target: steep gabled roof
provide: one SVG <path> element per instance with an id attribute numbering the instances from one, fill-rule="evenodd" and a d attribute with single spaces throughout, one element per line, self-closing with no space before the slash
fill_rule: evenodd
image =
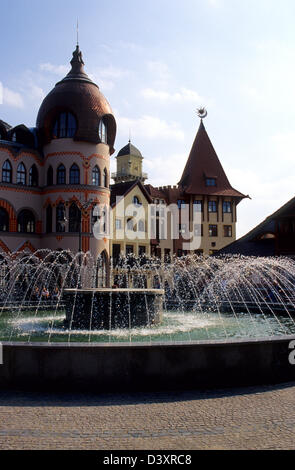
<path id="1" fill-rule="evenodd" d="M 248 197 L 233 188 L 230 184 L 212 144 L 207 133 L 202 119 L 199 128 L 193 144 L 184 170 L 181 179 L 178 184 L 186 193 L 191 194 L 217 195 L 232 196 L 242 199 Z M 216 186 L 206 186 L 206 178 L 216 178 Z"/>
<path id="2" fill-rule="evenodd" d="M 132 181 L 120 183 L 115 184 L 110 186 L 111 193 L 110 200 L 110 204 L 113 208 L 116 204 L 116 197 L 119 196 L 124 196 L 131 191 L 134 187 L 138 186 L 145 197 L 149 203 L 153 203 L 151 197 L 145 188 L 139 180 L 135 180 L 137 181 Z"/>

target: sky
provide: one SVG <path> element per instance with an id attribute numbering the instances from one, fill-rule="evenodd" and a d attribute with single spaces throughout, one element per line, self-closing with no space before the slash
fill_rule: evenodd
<path id="1" fill-rule="evenodd" d="M 148 183 L 158 186 L 178 184 L 199 125 L 197 107 L 205 106 L 209 114 L 204 121 L 205 127 L 232 186 L 252 198 L 243 200 L 238 207 L 237 236 L 242 236 L 294 196 L 295 180 L 295 0 L 177 0 L 109 0 L 105 2 L 97 0 L 0 0 L 0 39 L 1 43 L 0 80 L 3 98 L 0 107 L 0 118 L 13 126 L 21 123 L 34 128 L 39 107 L 44 97 L 70 69 L 69 62 L 76 44 L 76 25 L 79 20 L 79 42 L 88 75 L 97 83 L 113 109 L 118 128 L 114 154 L 111 159 L 111 170 L 115 172 L 115 155 L 130 139 L 144 156 L 143 169 L 149 176 Z"/>

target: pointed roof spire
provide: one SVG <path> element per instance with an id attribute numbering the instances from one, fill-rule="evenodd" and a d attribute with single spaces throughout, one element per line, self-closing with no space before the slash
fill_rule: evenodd
<path id="1" fill-rule="evenodd" d="M 71 69 L 64 79 L 57 83 L 57 85 L 60 83 L 71 80 L 72 81 L 78 81 L 87 82 L 92 84 L 98 87 L 89 77 L 86 73 L 84 69 L 84 65 L 85 65 L 83 60 L 82 53 L 80 50 L 79 46 L 77 43 L 75 51 L 73 52 L 73 56 L 70 62 L 71 66 Z"/>
<path id="2" fill-rule="evenodd" d="M 187 194 L 194 194 L 236 196 L 242 199 L 246 196 L 236 190 L 231 186 L 212 144 L 204 126 L 202 117 L 201 116 L 200 125 L 193 144 L 185 167 L 181 179 L 178 184 Z M 214 185 L 212 184 L 213 180 L 216 181 Z M 211 180 L 211 184 L 209 186 L 209 180 Z"/>

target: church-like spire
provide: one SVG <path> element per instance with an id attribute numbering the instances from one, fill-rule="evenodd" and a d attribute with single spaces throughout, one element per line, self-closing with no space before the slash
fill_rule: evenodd
<path id="1" fill-rule="evenodd" d="M 193 144 L 185 167 L 181 179 L 178 184 L 180 188 L 188 194 L 198 194 L 236 196 L 242 198 L 246 197 L 231 186 L 217 155 L 204 126 L 203 119 L 206 115 L 202 114 L 199 128 Z"/>
<path id="2" fill-rule="evenodd" d="M 84 70 L 84 63 L 82 55 L 82 52 L 80 51 L 79 44 L 77 44 L 75 49 L 73 53 L 73 56 L 70 62 L 71 66 L 71 70 L 70 71 L 66 76 L 60 83 L 66 81 L 79 81 L 91 83 L 96 86 L 98 87 L 88 76 Z"/>

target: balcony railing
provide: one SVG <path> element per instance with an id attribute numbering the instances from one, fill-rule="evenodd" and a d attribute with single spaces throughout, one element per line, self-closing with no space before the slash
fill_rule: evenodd
<path id="1" fill-rule="evenodd" d="M 116 178 L 130 178 L 135 179 L 137 178 L 142 179 L 146 179 L 148 178 L 148 174 L 145 172 L 143 172 L 139 175 L 131 174 L 130 172 L 122 171 L 120 172 L 115 172 L 111 173 L 111 178 L 115 179 Z"/>

